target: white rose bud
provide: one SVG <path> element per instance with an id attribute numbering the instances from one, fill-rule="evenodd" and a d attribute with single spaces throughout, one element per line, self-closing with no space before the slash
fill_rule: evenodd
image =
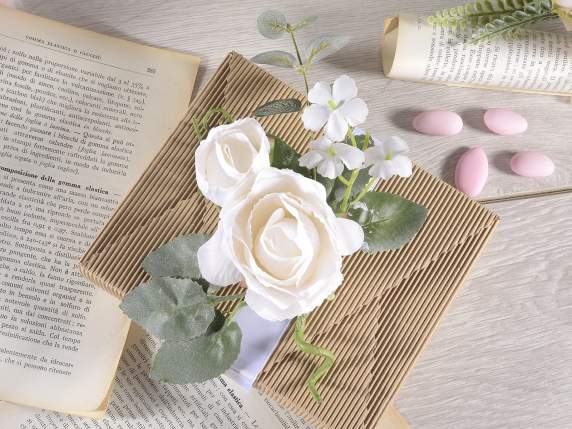
<path id="1" fill-rule="evenodd" d="M 231 195 L 238 184 L 251 174 L 255 174 L 270 165 L 269 155 L 270 151 L 270 143 L 262 126 L 252 117 L 238 120 L 231 124 L 218 126 L 210 130 L 206 139 L 202 141 L 196 151 L 195 158 L 196 177 L 198 186 L 205 197 L 221 207 L 230 194 Z"/>
<path id="2" fill-rule="evenodd" d="M 198 262 L 203 277 L 212 284 L 224 286 L 244 280 L 246 284 L 246 303 L 258 314 L 265 319 L 276 321 L 288 319 L 310 312 L 332 294 L 342 282 L 342 256 L 352 254 L 361 247 L 364 237 L 362 229 L 355 221 L 336 217 L 326 201 L 326 192 L 321 184 L 292 171 L 268 168 L 240 184 L 234 193 L 223 206 L 217 230 L 211 239 L 198 250 Z"/>

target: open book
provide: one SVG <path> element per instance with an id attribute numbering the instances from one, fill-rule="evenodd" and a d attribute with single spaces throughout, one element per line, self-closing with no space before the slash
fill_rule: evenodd
<path id="1" fill-rule="evenodd" d="M 469 35 L 435 25 L 428 24 L 425 19 L 407 15 L 386 19 L 382 47 L 383 70 L 387 77 L 405 80 L 439 83 L 448 85 L 569 96 L 572 96 L 572 35 L 568 33 L 551 33 L 525 30 L 520 37 L 512 39 L 498 38 L 482 43 L 471 43 Z"/>
<path id="2" fill-rule="evenodd" d="M 111 385 L 130 324 L 119 308 L 117 300 L 84 280 L 79 274 L 78 261 L 112 211 L 178 123 L 188 107 L 198 67 L 198 59 L 192 56 L 144 46 L 64 25 L 1 6 L 0 11 L 0 400 L 69 413 L 96 416 L 106 409 Z"/>

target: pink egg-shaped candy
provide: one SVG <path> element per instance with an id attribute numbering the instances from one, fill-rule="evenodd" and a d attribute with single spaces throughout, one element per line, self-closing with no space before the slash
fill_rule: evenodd
<path id="1" fill-rule="evenodd" d="M 553 161 L 547 156 L 539 152 L 529 151 L 523 151 L 517 153 L 511 158 L 510 165 L 513 172 L 521 176 L 536 178 L 550 176 L 554 171 L 555 167 Z"/>
<path id="2" fill-rule="evenodd" d="M 523 116 L 509 109 L 493 108 L 486 111 L 484 115 L 484 122 L 488 129 L 494 133 L 501 135 L 511 135 L 520 134 L 526 131 L 528 127 L 528 122 Z"/>
<path id="3" fill-rule="evenodd" d="M 420 113 L 414 118 L 413 125 L 414 129 L 421 133 L 436 136 L 451 136 L 459 133 L 463 126 L 462 118 L 455 112 L 440 110 L 433 110 Z"/>
<path id="4" fill-rule="evenodd" d="M 470 197 L 475 197 L 481 192 L 485 185 L 488 175 L 488 162 L 487 157 L 482 148 L 478 147 L 466 151 L 457 162 L 455 174 L 455 184 L 458 189 Z"/>

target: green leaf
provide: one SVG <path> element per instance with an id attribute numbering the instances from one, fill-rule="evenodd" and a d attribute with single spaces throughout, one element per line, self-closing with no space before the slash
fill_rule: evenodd
<path id="1" fill-rule="evenodd" d="M 319 61 L 341 49 L 349 42 L 350 38 L 345 36 L 335 35 L 323 35 L 318 37 L 308 44 L 305 50 L 308 63 Z"/>
<path id="2" fill-rule="evenodd" d="M 281 37 L 287 29 L 287 25 L 286 18 L 281 12 L 274 10 L 269 10 L 262 13 L 257 19 L 257 27 L 260 34 L 267 38 L 272 39 L 277 39 Z"/>
<path id="3" fill-rule="evenodd" d="M 303 28 L 315 22 L 318 18 L 318 16 L 313 15 L 315 16 L 311 16 L 303 18 L 303 19 L 292 26 L 292 30 L 295 31 Z"/>
<path id="4" fill-rule="evenodd" d="M 253 57 L 252 60 L 254 63 L 278 66 L 278 67 L 291 68 L 296 64 L 296 57 L 288 52 L 276 50 L 261 53 Z"/>
<path id="5" fill-rule="evenodd" d="M 179 279 L 164 277 L 150 279 L 151 280 L 138 286 L 127 295 L 119 307 L 135 322 L 151 334 L 163 339 L 190 339 L 205 333 L 215 317 L 214 307 L 208 302 L 206 293 L 198 283 L 188 279 Z"/>
<path id="6" fill-rule="evenodd" d="M 283 140 L 277 137 L 273 137 L 273 142 L 271 152 L 271 166 L 280 169 L 289 169 L 299 173 L 307 177 L 311 177 L 311 171 L 299 165 L 299 161 L 300 155 L 289 145 Z"/>
<path id="7" fill-rule="evenodd" d="M 398 249 L 411 240 L 421 228 L 427 216 L 426 208 L 401 197 L 386 192 L 367 192 L 361 200 L 348 211 L 348 217 L 361 225 L 365 233 L 364 250 L 370 252 Z"/>
<path id="8" fill-rule="evenodd" d="M 238 357 L 242 336 L 238 323 L 232 322 L 224 325 L 222 329 L 211 335 L 198 337 L 188 341 L 167 341 L 163 343 L 156 355 L 152 366 L 151 373 L 152 378 L 165 382 L 179 384 L 200 383 L 219 376 L 229 369 Z"/>
<path id="9" fill-rule="evenodd" d="M 208 235 L 188 234 L 177 238 L 165 244 L 149 254 L 143 261 L 142 265 L 144 270 L 153 277 L 201 278 L 201 274 L 199 269 L 197 257 L 197 250 L 210 238 Z"/>
<path id="10" fill-rule="evenodd" d="M 292 98 L 288 99 L 283 99 L 270 101 L 259 107 L 255 110 L 254 115 L 260 117 L 289 113 L 296 112 L 300 111 L 302 106 L 300 100 Z"/>

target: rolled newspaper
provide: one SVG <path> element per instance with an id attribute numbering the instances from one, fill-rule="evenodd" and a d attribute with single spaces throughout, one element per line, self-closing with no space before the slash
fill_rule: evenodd
<path id="1" fill-rule="evenodd" d="M 427 23 L 426 19 L 405 15 L 390 18 L 385 21 L 382 49 L 383 70 L 387 77 L 404 80 L 437 83 L 448 85 L 565 96 L 572 97 L 572 35 L 568 33 L 552 33 L 526 30 L 519 37 L 511 39 L 497 38 L 485 42 L 471 43 L 470 35 Z"/>

